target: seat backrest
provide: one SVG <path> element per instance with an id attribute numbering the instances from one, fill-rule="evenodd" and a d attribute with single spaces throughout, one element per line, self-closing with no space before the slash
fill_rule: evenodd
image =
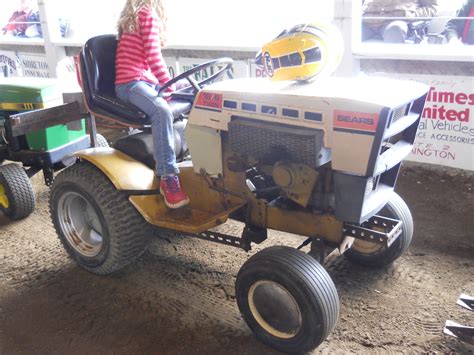
<path id="1" fill-rule="evenodd" d="M 82 63 L 84 66 L 84 75 L 87 75 L 87 79 L 88 89 L 92 97 L 96 95 L 104 96 L 110 96 L 115 97 L 115 60 L 117 44 L 117 40 L 115 35 L 104 35 L 100 36 L 94 37 L 87 41 L 82 51 L 81 56 Z"/>
<path id="2" fill-rule="evenodd" d="M 122 101 L 116 97 L 115 90 L 115 62 L 117 46 L 118 42 L 115 35 L 103 35 L 89 39 L 83 48 L 80 55 L 80 67 L 84 98 L 91 113 L 102 118 L 116 122 L 123 125 L 140 127 L 150 125 L 151 121 L 149 117 L 137 107 Z M 169 103 L 175 118 L 179 118 L 182 113 L 189 112 L 192 106 L 192 101 L 186 100 L 174 100 Z"/>

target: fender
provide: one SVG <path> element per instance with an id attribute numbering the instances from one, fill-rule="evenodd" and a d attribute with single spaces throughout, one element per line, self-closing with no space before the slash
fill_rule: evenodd
<path id="1" fill-rule="evenodd" d="M 92 148 L 77 152 L 73 155 L 80 159 L 87 161 L 95 166 L 105 174 L 117 190 L 136 191 L 142 191 L 159 190 L 159 183 L 153 170 L 142 163 L 115 149 L 108 147 L 101 147 L 99 148 Z"/>

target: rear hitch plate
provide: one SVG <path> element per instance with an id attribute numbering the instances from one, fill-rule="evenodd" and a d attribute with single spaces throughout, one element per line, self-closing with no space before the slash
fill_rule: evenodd
<path id="1" fill-rule="evenodd" d="M 344 237 L 350 237 L 390 247 L 401 234 L 402 232 L 402 221 L 386 217 L 375 215 L 365 222 L 359 225 L 344 223 L 343 228 L 343 233 Z"/>

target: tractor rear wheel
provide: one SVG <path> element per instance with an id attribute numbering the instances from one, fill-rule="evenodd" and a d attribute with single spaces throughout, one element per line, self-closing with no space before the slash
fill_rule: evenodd
<path id="1" fill-rule="evenodd" d="M 83 268 L 95 274 L 104 275 L 118 270 L 130 264 L 139 258 L 146 249 L 153 233 L 153 228 L 143 218 L 128 200 L 126 195 L 117 190 L 105 175 L 93 165 L 87 162 L 79 162 L 59 173 L 55 180 L 51 190 L 50 205 L 50 210 L 54 226 L 61 241 L 71 258 Z"/>
<path id="2" fill-rule="evenodd" d="M 263 250 L 250 258 L 242 267 L 237 277 L 236 286 L 236 301 L 244 319 L 257 338 L 264 343 L 280 351 L 292 353 L 300 353 L 309 351 L 315 348 L 323 342 L 333 329 L 339 316 L 339 297 L 334 284 L 327 272 L 314 258 L 301 251 L 286 246 L 275 246 Z"/>
<path id="3" fill-rule="evenodd" d="M 361 265 L 372 267 L 383 267 L 393 262 L 397 259 L 404 253 L 411 243 L 414 229 L 413 219 L 409 208 L 401 197 L 397 194 L 393 192 L 393 197 L 378 214 L 379 215 L 403 221 L 402 222 L 402 232 L 395 242 L 387 248 L 378 244 L 360 240 L 356 240 L 350 249 L 343 254 L 351 261 Z"/>
<path id="4" fill-rule="evenodd" d="M 0 165 L 0 210 L 4 212 L 7 217 L 13 220 L 19 220 L 27 217 L 34 211 L 35 205 L 35 197 L 33 188 L 29 178 L 24 170 L 20 165 L 14 164 Z"/>

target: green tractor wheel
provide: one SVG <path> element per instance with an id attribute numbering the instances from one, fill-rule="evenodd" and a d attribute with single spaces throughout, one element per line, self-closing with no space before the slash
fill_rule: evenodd
<path id="1" fill-rule="evenodd" d="M 30 180 L 22 167 L 16 164 L 8 164 L 0 166 L 0 210 L 9 218 L 13 220 L 18 220 L 26 217 L 34 211 L 35 205 L 35 198 L 33 189 Z"/>

